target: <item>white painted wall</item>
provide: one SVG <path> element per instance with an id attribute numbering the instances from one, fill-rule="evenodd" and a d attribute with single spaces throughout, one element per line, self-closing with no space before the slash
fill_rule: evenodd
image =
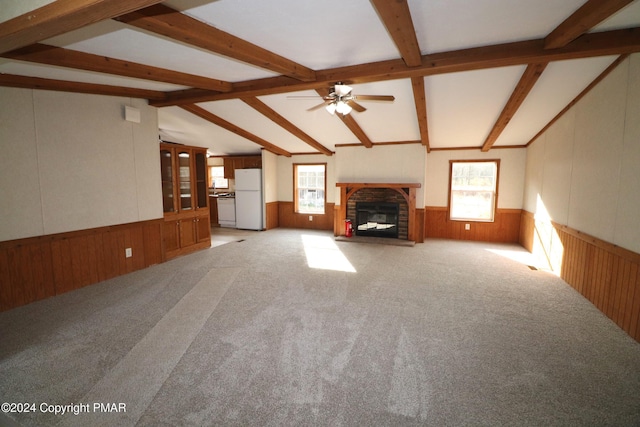
<path id="1" fill-rule="evenodd" d="M 269 203 L 278 201 L 278 156 L 266 150 L 262 150 L 263 173 L 264 189 L 264 202 Z"/>
<path id="2" fill-rule="evenodd" d="M 337 147 L 335 157 L 336 166 L 335 171 L 335 182 L 396 183 L 421 183 L 421 188 L 417 190 L 416 201 L 416 207 L 424 206 L 425 171 L 426 151 L 425 147 L 420 144 L 402 144 L 400 145 L 382 145 L 369 148 L 355 146 Z M 336 190 L 335 197 L 336 206 L 340 204 L 340 192 Z"/>
<path id="3" fill-rule="evenodd" d="M 637 221 L 640 210 L 640 116 L 640 54 L 634 54 L 619 66 L 528 148 L 524 209 L 534 213 L 539 220 L 549 219 L 633 251 L 640 252 L 640 227 Z"/>
<path id="4" fill-rule="evenodd" d="M 425 205 L 432 207 L 448 207 L 449 181 L 449 170 L 450 160 L 477 160 L 500 159 L 500 163 L 498 195 L 498 208 L 509 209 L 521 209 L 523 203 L 524 181 L 524 172 L 526 161 L 526 149 L 494 149 L 486 153 L 476 150 L 461 150 L 433 151 L 427 154 L 427 161 L 425 195 Z"/>
<path id="5" fill-rule="evenodd" d="M 159 162 L 157 115 L 156 109 L 137 99 L 8 88 L 0 88 L 0 99 L 12 101 L 0 104 L 0 138 L 3 154 L 0 161 L 0 241 L 132 222 L 163 217 L 162 208 Z M 141 110 L 141 124 L 124 121 L 123 111 L 126 104 Z"/>

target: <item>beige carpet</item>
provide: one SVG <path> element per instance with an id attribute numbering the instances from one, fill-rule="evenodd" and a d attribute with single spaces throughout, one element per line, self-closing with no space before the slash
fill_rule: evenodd
<path id="1" fill-rule="evenodd" d="M 527 253 L 517 246 L 433 240 L 412 247 L 336 242 L 331 233 L 278 229 L 250 234 L 236 241 L 60 296 L 0 314 L 0 395 L 3 402 L 33 402 L 39 409 L 32 413 L 4 413 L 4 421 L 28 426 L 55 425 L 278 425 L 637 425 L 640 421 L 640 346 L 565 283 L 549 273 L 529 269 Z M 90 404 L 90 410 L 64 416 L 41 412 L 41 405 Z M 125 403 L 126 412 L 96 413 L 95 403 Z"/>

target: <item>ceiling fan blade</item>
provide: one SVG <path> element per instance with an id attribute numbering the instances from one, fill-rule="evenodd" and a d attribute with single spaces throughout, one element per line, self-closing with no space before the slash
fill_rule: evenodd
<path id="1" fill-rule="evenodd" d="M 285 98 L 290 99 L 318 99 L 318 98 L 317 94 L 316 96 L 288 96 Z"/>
<path id="2" fill-rule="evenodd" d="M 357 112 L 362 112 L 366 111 L 366 108 L 361 105 L 357 103 L 353 100 L 348 100 L 347 103 L 349 105 Z"/>
<path id="3" fill-rule="evenodd" d="M 310 99 L 318 99 L 319 97 L 319 96 L 288 96 L 285 98 L 290 99 L 303 99 L 301 100 Z M 327 101 L 333 100 L 334 98 L 330 96 L 324 96 L 319 98 L 321 98 Z"/>
<path id="4" fill-rule="evenodd" d="M 389 95 L 355 95 L 354 94 L 353 99 L 368 101 L 394 101 L 396 97 Z"/>
<path id="5" fill-rule="evenodd" d="M 314 111 L 323 107 L 324 107 L 332 102 L 331 100 L 328 100 L 322 103 L 312 107 L 306 110 L 309 111 Z"/>

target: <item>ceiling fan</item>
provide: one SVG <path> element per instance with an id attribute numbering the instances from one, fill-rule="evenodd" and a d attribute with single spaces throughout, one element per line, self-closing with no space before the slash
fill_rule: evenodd
<path id="1" fill-rule="evenodd" d="M 331 87 L 328 95 L 322 97 L 324 102 L 308 109 L 307 111 L 312 111 L 324 107 L 332 116 L 336 113 L 344 115 L 349 114 L 353 109 L 357 112 L 363 112 L 367 109 L 355 101 L 394 101 L 396 97 L 389 95 L 356 95 L 352 94 L 352 88 L 340 82 Z M 289 98 L 310 98 L 307 96 L 289 96 Z"/>

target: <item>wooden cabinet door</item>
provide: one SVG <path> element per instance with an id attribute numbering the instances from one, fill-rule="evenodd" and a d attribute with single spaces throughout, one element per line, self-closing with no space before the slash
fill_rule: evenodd
<path id="1" fill-rule="evenodd" d="M 234 179 L 234 171 L 235 167 L 234 165 L 234 161 L 232 157 L 226 157 L 223 159 L 224 173 L 224 178 L 229 179 Z"/>
<path id="2" fill-rule="evenodd" d="M 177 189 L 174 170 L 175 152 L 173 148 L 161 145 L 160 155 L 161 161 L 161 177 L 163 201 L 163 213 L 172 213 L 177 211 L 176 201 L 177 199 Z"/>
<path id="3" fill-rule="evenodd" d="M 164 221 L 163 228 L 163 240 L 165 253 L 176 251 L 180 249 L 180 221 L 174 219 L 170 219 Z"/>
<path id="4" fill-rule="evenodd" d="M 245 167 L 244 157 L 235 157 L 233 158 L 234 170 L 240 169 L 244 169 L 246 166 Z"/>
<path id="5" fill-rule="evenodd" d="M 213 226 L 218 226 L 219 224 L 218 216 L 217 203 L 217 198 L 211 197 L 210 200 L 209 204 L 210 208 L 210 224 Z"/>
<path id="6" fill-rule="evenodd" d="M 192 245 L 196 243 L 197 237 L 196 235 L 195 218 L 185 218 L 180 220 L 180 247 L 184 248 L 184 247 Z"/>
<path id="7" fill-rule="evenodd" d="M 193 150 L 194 156 L 194 163 L 195 169 L 194 173 L 195 183 L 195 209 L 208 209 L 208 204 L 209 200 L 208 193 L 207 172 L 208 170 L 206 156 L 206 150 Z"/>
<path id="8" fill-rule="evenodd" d="M 209 215 L 200 215 L 195 218 L 196 222 L 195 221 L 196 229 L 197 241 L 198 243 L 210 241 L 211 237 L 210 233 L 211 231 L 210 229 L 211 225 L 209 219 Z"/>
<path id="9" fill-rule="evenodd" d="M 244 168 L 262 168 L 262 157 L 260 156 L 248 156 L 250 157 L 245 157 L 244 164 Z"/>

